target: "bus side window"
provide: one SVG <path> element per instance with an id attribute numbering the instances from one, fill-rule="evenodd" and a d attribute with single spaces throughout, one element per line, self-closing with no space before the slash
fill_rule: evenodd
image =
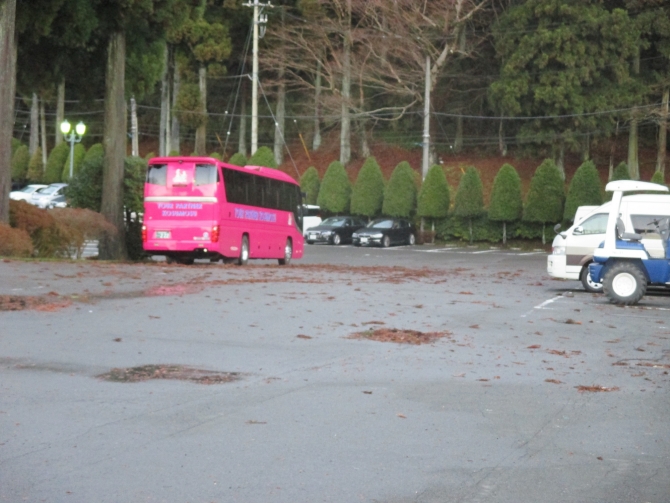
<path id="1" fill-rule="evenodd" d="M 194 185 L 196 186 L 216 184 L 219 180 L 218 175 L 218 170 L 216 165 L 196 165 L 195 170 Z"/>

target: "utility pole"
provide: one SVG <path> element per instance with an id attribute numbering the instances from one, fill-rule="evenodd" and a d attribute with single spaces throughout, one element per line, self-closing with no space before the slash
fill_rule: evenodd
<path id="1" fill-rule="evenodd" d="M 265 4 L 259 3 L 259 0 L 255 0 L 242 5 L 254 8 L 253 20 L 253 54 L 252 77 L 252 111 L 251 134 L 251 156 L 255 153 L 258 147 L 258 75 L 259 71 L 258 64 L 258 46 L 259 38 L 263 37 L 265 33 L 265 25 L 267 22 L 267 15 L 263 15 L 262 11 L 264 7 L 272 7 L 269 1 Z"/>
<path id="2" fill-rule="evenodd" d="M 429 169 L 430 145 L 430 104 L 431 82 L 431 67 L 430 69 L 431 60 L 430 56 L 426 56 L 425 69 L 425 83 L 424 106 L 424 121 L 423 142 L 422 179 L 425 179 Z"/>

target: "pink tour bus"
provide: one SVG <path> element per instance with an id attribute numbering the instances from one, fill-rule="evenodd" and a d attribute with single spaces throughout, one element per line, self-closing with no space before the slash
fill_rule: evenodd
<path id="1" fill-rule="evenodd" d="M 304 243 L 301 229 L 302 205 L 299 185 L 289 176 L 278 170 L 257 166 L 238 167 L 205 157 L 158 157 L 149 161 L 144 193 L 144 217 L 142 236 L 144 250 L 149 254 L 166 256 L 168 261 L 191 265 L 196 258 L 230 261 L 243 265 L 250 259 L 278 259 L 280 265 L 288 264 L 292 258 L 302 258 Z"/>

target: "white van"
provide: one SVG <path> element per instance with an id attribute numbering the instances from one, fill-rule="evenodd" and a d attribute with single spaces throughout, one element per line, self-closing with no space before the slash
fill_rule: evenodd
<path id="1" fill-rule="evenodd" d="M 547 272 L 551 277 L 565 279 L 580 280 L 588 292 L 602 292 L 602 285 L 591 281 L 588 268 L 593 259 L 593 251 L 604 241 L 610 203 L 608 202 L 599 207 L 580 207 L 576 213 L 575 224 L 565 231 L 557 234 L 552 243 L 552 254 L 547 257 Z M 627 232 L 635 232 L 643 235 L 648 234 L 650 239 L 657 237 L 653 221 L 670 216 L 670 195 L 650 194 L 637 194 L 623 197 L 621 208 L 621 217 Z M 643 236 L 642 243 L 646 241 Z"/>

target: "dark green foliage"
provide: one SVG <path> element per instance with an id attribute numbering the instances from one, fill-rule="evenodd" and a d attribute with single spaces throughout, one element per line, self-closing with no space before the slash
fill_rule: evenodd
<path id="1" fill-rule="evenodd" d="M 238 152 L 233 155 L 230 158 L 227 162 L 229 164 L 242 167 L 247 165 L 247 159 L 245 155 L 239 152 Z"/>
<path id="2" fill-rule="evenodd" d="M 145 176 L 148 164 L 146 159 L 139 157 L 127 157 L 124 162 L 124 189 L 123 198 L 124 204 L 126 233 L 125 231 L 126 245 L 129 260 L 140 260 L 146 257 L 142 244 L 141 232 L 142 222 L 136 215 L 143 213 L 143 195 Z"/>
<path id="3" fill-rule="evenodd" d="M 436 219 L 446 217 L 449 210 L 450 202 L 450 191 L 444 171 L 440 165 L 434 165 L 429 170 L 419 192 L 417 202 L 417 216 Z"/>
<path id="4" fill-rule="evenodd" d="M 68 196 L 71 206 L 78 208 L 86 208 L 99 213 L 102 197 L 102 185 L 103 167 L 104 149 L 102 144 L 95 144 L 90 148 L 86 154 L 79 170 L 69 184 L 68 189 Z"/>
<path id="5" fill-rule="evenodd" d="M 199 85 L 190 83 L 183 83 L 180 87 L 176 102 L 177 111 L 175 112 L 181 125 L 185 126 L 189 128 L 195 129 L 207 123 L 207 115 L 201 99 Z"/>
<path id="6" fill-rule="evenodd" d="M 177 150 L 172 150 L 168 153 L 168 157 L 176 157 L 180 156 L 180 152 Z"/>
<path id="7" fill-rule="evenodd" d="M 11 140 L 11 146 L 12 158 L 18 148 L 24 144 L 19 140 L 15 138 L 12 137 Z"/>
<path id="8" fill-rule="evenodd" d="M 612 176 L 610 181 L 625 180 L 630 180 L 630 174 L 626 162 L 621 162 L 613 169 Z"/>
<path id="9" fill-rule="evenodd" d="M 495 221 L 508 222 L 512 222 L 520 219 L 523 211 L 523 205 L 521 189 L 521 180 L 515 168 L 509 164 L 504 164 L 499 171 L 494 180 L 488 211 L 489 219 Z"/>
<path id="10" fill-rule="evenodd" d="M 320 181 L 318 173 L 315 167 L 311 166 L 303 174 L 300 179 L 300 187 L 302 192 L 306 194 L 303 200 L 304 204 L 316 205 L 320 187 Z"/>
<path id="11" fill-rule="evenodd" d="M 655 183 L 663 185 L 665 185 L 665 180 L 664 175 L 663 173 L 659 171 L 655 171 L 651 178 L 651 183 Z"/>
<path id="12" fill-rule="evenodd" d="M 41 147 L 38 147 L 33 155 L 30 160 L 28 169 L 27 178 L 29 182 L 34 183 L 40 183 L 44 176 L 44 166 L 42 160 L 42 151 Z"/>
<path id="13" fill-rule="evenodd" d="M 602 204 L 602 189 L 599 175 L 594 163 L 590 160 L 584 162 L 576 171 L 571 181 L 566 199 L 563 219 L 569 222 L 573 220 L 578 207 L 588 205 L 598 206 Z"/>
<path id="14" fill-rule="evenodd" d="M 77 143 L 74 147 L 74 153 L 73 174 L 77 173 L 86 154 L 86 149 L 81 143 Z M 70 180 L 70 153 L 68 153 L 68 156 L 64 165 L 61 179 L 66 182 Z"/>
<path id="15" fill-rule="evenodd" d="M 214 152 L 209 155 L 209 157 L 216 159 L 220 161 L 222 160 L 222 157 L 220 153 Z"/>
<path id="16" fill-rule="evenodd" d="M 452 215 L 446 218 L 438 219 L 435 226 L 438 238 L 447 241 L 454 239 L 464 241 L 470 241 L 470 222 L 463 218 Z M 472 240 L 498 243 L 503 240 L 503 229 L 498 222 L 490 220 L 485 212 L 480 215 L 472 219 Z M 542 238 L 542 224 L 530 223 L 520 221 L 516 221 L 506 224 L 506 230 L 507 238 L 528 239 L 536 240 Z"/>
<path id="17" fill-rule="evenodd" d="M 410 217 L 414 212 L 416 208 L 417 194 L 417 183 L 418 173 L 413 170 L 407 161 L 402 161 L 395 168 L 384 190 L 384 198 L 382 208 L 382 213 L 387 216 L 396 217 Z"/>
<path id="18" fill-rule="evenodd" d="M 44 176 L 44 183 L 48 184 L 62 182 L 62 177 L 63 165 L 68 157 L 70 148 L 66 142 L 63 142 L 52 150 L 48 158 Z"/>
<path id="19" fill-rule="evenodd" d="M 469 229 L 470 243 L 474 241 L 473 220 L 484 213 L 483 192 L 483 185 L 478 171 L 473 167 L 469 167 L 462 176 L 459 184 L 455 198 L 454 215 L 467 220 Z"/>
<path id="20" fill-rule="evenodd" d="M 364 216 L 370 218 L 377 216 L 381 211 L 384 198 L 384 186 L 385 184 L 381 169 L 374 157 L 368 157 L 362 166 L 352 190 L 351 203 L 351 213 L 357 215 Z"/>
<path id="21" fill-rule="evenodd" d="M 553 160 L 547 158 L 537 169 L 531 181 L 529 190 L 527 196 L 523 214 L 523 220 L 529 222 L 535 222 L 544 224 L 549 223 L 556 223 L 560 221 L 563 216 L 563 207 L 565 198 L 564 183 L 559 170 Z"/>
<path id="22" fill-rule="evenodd" d="M 473 167 L 469 167 L 462 176 L 456 194 L 455 199 L 454 214 L 459 217 L 466 218 L 474 218 L 484 213 L 483 192 L 483 185 L 478 171 Z"/>
<path id="23" fill-rule="evenodd" d="M 324 211 L 334 214 L 339 214 L 348 213 L 350 206 L 351 189 L 351 184 L 344 166 L 338 161 L 334 161 L 329 166 L 323 178 L 317 199 L 317 203 Z"/>
<path id="24" fill-rule="evenodd" d="M 508 223 L 515 222 L 521 218 L 523 210 L 523 206 L 521 190 L 521 181 L 519 176 L 514 167 L 509 164 L 504 164 L 499 171 L 494 180 L 489 207 L 488 216 L 491 221 L 503 222 L 503 243 L 506 244 L 508 233 Z"/>
<path id="25" fill-rule="evenodd" d="M 262 146 L 253 154 L 247 163 L 247 165 L 256 166 L 262 166 L 272 168 L 277 168 L 277 164 L 276 164 L 273 151 L 268 147 Z"/>
<path id="26" fill-rule="evenodd" d="M 16 150 L 12 157 L 11 166 L 11 179 L 15 182 L 25 182 L 27 175 L 30 159 L 29 151 L 27 145 L 21 145 Z"/>

